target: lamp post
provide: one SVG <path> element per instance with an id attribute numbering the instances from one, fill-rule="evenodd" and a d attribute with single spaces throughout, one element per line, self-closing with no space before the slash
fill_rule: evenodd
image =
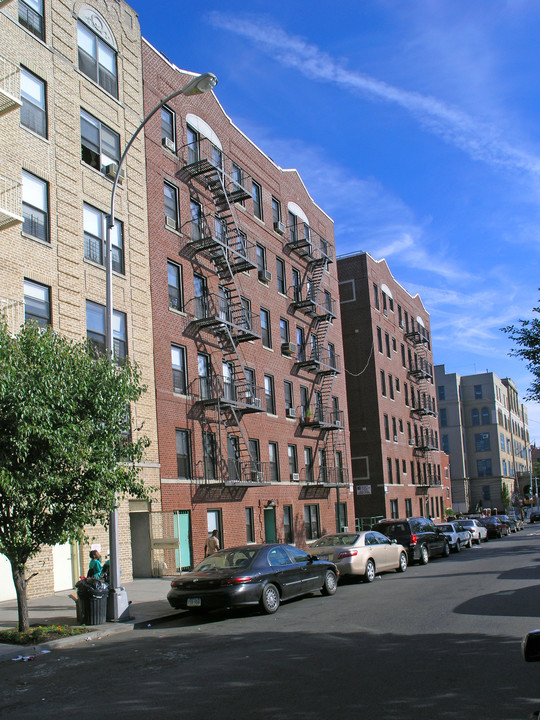
<path id="1" fill-rule="evenodd" d="M 170 94 L 157 105 L 143 120 L 133 134 L 126 146 L 120 158 L 114 179 L 111 194 L 110 213 L 107 217 L 106 231 L 106 350 L 112 362 L 114 358 L 113 335 L 113 278 L 111 233 L 114 227 L 114 212 L 116 191 L 120 174 L 125 158 L 133 143 L 147 122 L 165 105 L 172 99 L 180 95 L 188 96 L 201 94 L 213 88 L 217 83 L 217 77 L 211 73 L 205 73 L 191 79 L 184 87 Z M 111 512 L 109 524 L 110 564 L 110 579 L 111 591 L 109 597 L 107 619 L 114 621 L 129 618 L 129 604 L 126 591 L 120 587 L 118 511 L 116 506 Z"/>

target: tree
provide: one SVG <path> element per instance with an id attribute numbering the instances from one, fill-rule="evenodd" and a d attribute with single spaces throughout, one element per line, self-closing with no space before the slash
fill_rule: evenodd
<path id="1" fill-rule="evenodd" d="M 501 490 L 501 503 L 505 511 L 509 510 L 511 503 L 511 498 L 509 490 L 507 484 L 503 482 Z"/>
<path id="2" fill-rule="evenodd" d="M 131 441 L 129 407 L 145 390 L 140 383 L 140 371 L 128 360 L 120 365 L 111 362 L 107 356 L 97 356 L 89 344 L 72 342 L 49 329 L 44 331 L 34 324 L 26 323 L 16 337 L 10 335 L 4 322 L 0 322 L 0 552 L 10 560 L 17 595 L 19 626 L 21 633 L 29 629 L 26 564 L 43 546 L 85 539 L 83 526 L 106 522 L 119 496 L 147 497 L 147 491 L 140 477 L 138 464 L 148 443 L 147 437 Z"/>
<path id="3" fill-rule="evenodd" d="M 540 320 L 537 316 L 531 319 L 523 320 L 519 320 L 519 325 L 511 325 L 503 328 L 503 332 L 507 333 L 518 347 L 513 349 L 510 353 L 513 356 L 521 357 L 526 363 L 528 370 L 533 374 L 533 381 L 528 390 L 527 400 L 531 400 L 540 401 Z M 540 307 L 534 307 L 532 312 L 540 315 Z"/>

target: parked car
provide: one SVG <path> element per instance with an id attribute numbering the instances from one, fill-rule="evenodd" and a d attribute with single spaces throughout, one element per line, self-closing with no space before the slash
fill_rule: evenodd
<path id="1" fill-rule="evenodd" d="M 507 515 L 503 514 L 501 514 L 494 516 L 496 517 L 500 520 L 504 527 L 506 531 L 507 532 L 503 532 L 503 535 L 508 535 L 512 532 L 514 532 L 514 530 L 512 526 L 512 524 Z"/>
<path id="2" fill-rule="evenodd" d="M 490 517 L 480 518 L 479 521 L 487 528 L 488 538 L 501 538 L 503 535 L 508 534 L 507 528 L 503 524 L 499 518 L 495 516 L 488 516 Z"/>
<path id="3" fill-rule="evenodd" d="M 482 542 L 487 542 L 488 538 L 488 534 L 487 529 L 478 519 L 474 518 L 460 518 L 460 523 L 471 533 L 473 542 L 477 542 L 479 544 Z"/>
<path id="4" fill-rule="evenodd" d="M 529 523 L 532 523 L 540 521 L 540 510 L 532 510 L 529 516 Z"/>
<path id="5" fill-rule="evenodd" d="M 239 546 L 221 550 L 207 557 L 190 572 L 185 573 L 173 580 L 167 598 L 172 608 L 196 611 L 244 606 L 259 606 L 263 612 L 270 614 L 278 611 L 281 601 L 318 591 L 325 595 L 333 595 L 337 590 L 338 570 L 332 562 L 322 561 L 298 548 L 281 544 Z"/>
<path id="6" fill-rule="evenodd" d="M 363 576 L 365 582 L 373 582 L 377 573 L 392 570 L 403 572 L 407 569 L 408 561 L 406 548 L 379 532 L 371 530 L 352 533 L 337 533 L 324 536 L 310 546 L 309 551 L 321 560 L 330 560 L 335 564 L 339 571 L 341 577 L 345 575 L 354 575 Z"/>
<path id="7" fill-rule="evenodd" d="M 524 523 L 521 517 L 515 514 L 509 514 L 509 518 L 514 522 L 515 522 L 517 531 L 523 530 L 524 528 Z"/>
<path id="8" fill-rule="evenodd" d="M 444 534 L 430 519 L 422 517 L 415 518 L 384 520 L 375 524 L 372 530 L 379 532 L 396 541 L 406 548 L 409 562 L 417 561 L 426 565 L 432 556 L 449 556 L 450 548 L 448 540 Z"/>
<path id="9" fill-rule="evenodd" d="M 471 532 L 458 521 L 452 521 L 454 522 L 438 523 L 435 525 L 442 530 L 448 539 L 450 544 L 450 548 L 459 553 L 462 547 L 472 547 L 472 537 Z"/>

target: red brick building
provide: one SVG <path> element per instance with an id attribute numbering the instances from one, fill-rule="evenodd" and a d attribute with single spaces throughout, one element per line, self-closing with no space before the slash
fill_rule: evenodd
<path id="1" fill-rule="evenodd" d="M 357 518 L 427 516 L 440 520 L 451 503 L 448 456 L 440 450 L 429 316 L 419 296 L 411 296 L 393 277 L 385 260 L 376 261 L 366 252 L 338 258 L 341 309 L 344 331 L 343 335 L 351 441 L 352 470 Z"/>
<path id="2" fill-rule="evenodd" d="M 342 345 L 332 220 L 312 201 L 297 172 L 279 168 L 230 121 L 213 93 L 192 97 L 178 96 L 146 125 L 146 142 L 151 284 L 158 430 L 162 501 L 167 531 L 181 541 L 174 562 L 177 569 L 190 567 L 202 558 L 205 540 L 217 528 L 221 546 L 276 540 L 304 545 L 322 534 L 355 523 L 349 480 L 346 389 L 341 364 Z M 191 79 L 143 41 L 144 104 L 146 113 Z"/>

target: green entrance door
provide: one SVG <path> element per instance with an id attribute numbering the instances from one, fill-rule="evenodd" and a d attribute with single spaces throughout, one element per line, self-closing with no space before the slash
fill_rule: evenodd
<path id="1" fill-rule="evenodd" d="M 264 510 L 264 518 L 265 540 L 266 543 L 276 543 L 276 530 L 275 507 L 265 507 Z"/>
<path id="2" fill-rule="evenodd" d="M 175 550 L 176 570 L 179 571 L 191 570 L 192 566 L 191 541 L 190 511 L 176 511 L 174 514 L 174 536 L 179 539 L 179 548 Z"/>

